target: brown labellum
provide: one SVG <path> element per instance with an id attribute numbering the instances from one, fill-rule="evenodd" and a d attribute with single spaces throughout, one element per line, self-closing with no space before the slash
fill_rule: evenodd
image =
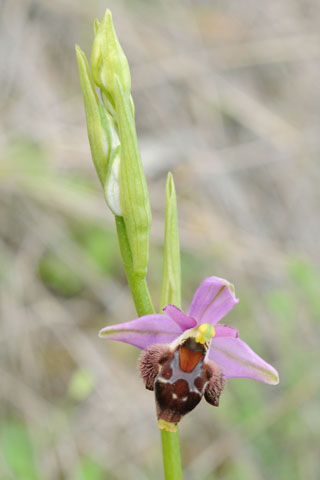
<path id="1" fill-rule="evenodd" d="M 183 416 L 193 410 L 200 401 L 203 395 L 208 403 L 215 406 L 219 406 L 219 398 L 225 383 L 224 377 L 218 365 L 205 359 L 207 347 L 197 342 L 191 337 L 172 351 L 168 345 L 153 345 L 142 353 L 139 364 L 141 374 L 147 389 L 155 391 L 156 406 L 158 419 L 177 424 Z"/>

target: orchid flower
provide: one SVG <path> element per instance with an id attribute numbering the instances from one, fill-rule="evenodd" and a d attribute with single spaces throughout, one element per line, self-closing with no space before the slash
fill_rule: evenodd
<path id="1" fill-rule="evenodd" d="M 239 338 L 237 329 L 217 323 L 240 301 L 235 297 L 234 287 L 226 280 L 213 276 L 204 280 L 196 291 L 187 315 L 174 305 L 168 305 L 162 309 L 164 313 L 146 315 L 132 321 L 105 327 L 99 333 L 100 337 L 128 343 L 143 350 L 139 363 L 141 374 L 147 389 L 155 391 L 157 413 L 159 427 L 173 432 L 180 419 L 198 404 L 203 396 L 211 405 L 219 406 L 219 398 L 227 378 L 238 377 L 249 378 L 274 385 L 279 382 L 278 372 L 260 357 L 243 341 Z"/>

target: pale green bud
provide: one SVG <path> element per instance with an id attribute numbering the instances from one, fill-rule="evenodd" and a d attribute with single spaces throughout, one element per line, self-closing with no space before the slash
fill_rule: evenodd
<path id="1" fill-rule="evenodd" d="M 123 51 L 119 42 L 113 25 L 111 12 L 107 9 L 101 23 L 95 22 L 94 28 L 96 32 L 93 44 L 91 58 L 91 64 L 94 81 L 107 95 L 112 103 L 114 103 L 115 83 L 115 74 L 119 79 L 124 92 L 130 93 L 131 88 L 131 80 L 130 71 L 127 59 Z"/>
<path id="2" fill-rule="evenodd" d="M 165 221 L 164 251 L 162 283 L 161 298 L 161 308 L 169 304 L 175 305 L 179 307 L 181 306 L 181 277 L 180 252 L 178 226 L 177 208 L 175 188 L 172 174 L 170 172 L 167 177 L 166 188 L 166 198 Z"/>
<path id="3" fill-rule="evenodd" d="M 115 75 L 115 103 L 121 147 L 120 180 L 120 197 L 122 213 L 124 219 L 129 242 L 133 261 L 133 267 L 134 273 L 143 276 L 146 274 L 149 254 L 149 232 L 151 225 L 151 211 L 147 186 L 139 150 L 133 114 L 132 103 L 130 96 L 123 90 L 121 82 L 119 78 Z"/>

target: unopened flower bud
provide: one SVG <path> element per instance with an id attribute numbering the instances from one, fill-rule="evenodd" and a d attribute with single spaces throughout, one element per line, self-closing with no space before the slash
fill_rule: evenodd
<path id="1" fill-rule="evenodd" d="M 107 10 L 100 24 L 95 22 L 94 27 L 96 32 L 93 44 L 91 58 L 91 64 L 94 81 L 106 94 L 111 102 L 114 103 L 115 75 L 117 75 L 124 91 L 129 94 L 131 89 L 131 79 L 129 65 L 126 57 L 119 42 L 113 26 L 111 11 Z"/>

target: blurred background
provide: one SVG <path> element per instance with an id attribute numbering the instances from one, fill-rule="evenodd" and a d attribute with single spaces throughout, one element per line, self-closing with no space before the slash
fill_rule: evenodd
<path id="1" fill-rule="evenodd" d="M 184 309 L 188 307 L 196 287 L 204 277 L 215 274 L 234 282 L 240 302 L 225 322 L 239 329 L 242 338 L 280 371 L 280 386 L 272 387 L 245 379 L 230 379 L 217 410 L 204 402 L 182 422 L 180 429 L 185 480 L 214 480 L 319 479 L 320 384 L 319 359 L 320 270 L 319 219 L 320 191 L 319 138 L 320 116 L 320 12 L 317 0 L 254 1 L 147 0 L 0 0 L 0 103 L 1 107 L 0 164 L 0 480 L 83 480 L 162 479 L 162 462 L 152 394 L 144 389 L 136 367 L 139 350 L 131 346 L 98 340 L 97 331 L 105 325 L 136 318 L 121 265 L 112 214 L 108 211 L 91 161 L 74 50 L 76 42 L 90 55 L 94 17 L 101 18 L 107 6 L 112 10 L 116 29 L 131 66 L 138 135 L 151 195 L 153 219 L 149 284 L 157 306 L 161 281 L 165 177 L 169 169 L 173 172 L 178 196 L 182 257 Z"/>

